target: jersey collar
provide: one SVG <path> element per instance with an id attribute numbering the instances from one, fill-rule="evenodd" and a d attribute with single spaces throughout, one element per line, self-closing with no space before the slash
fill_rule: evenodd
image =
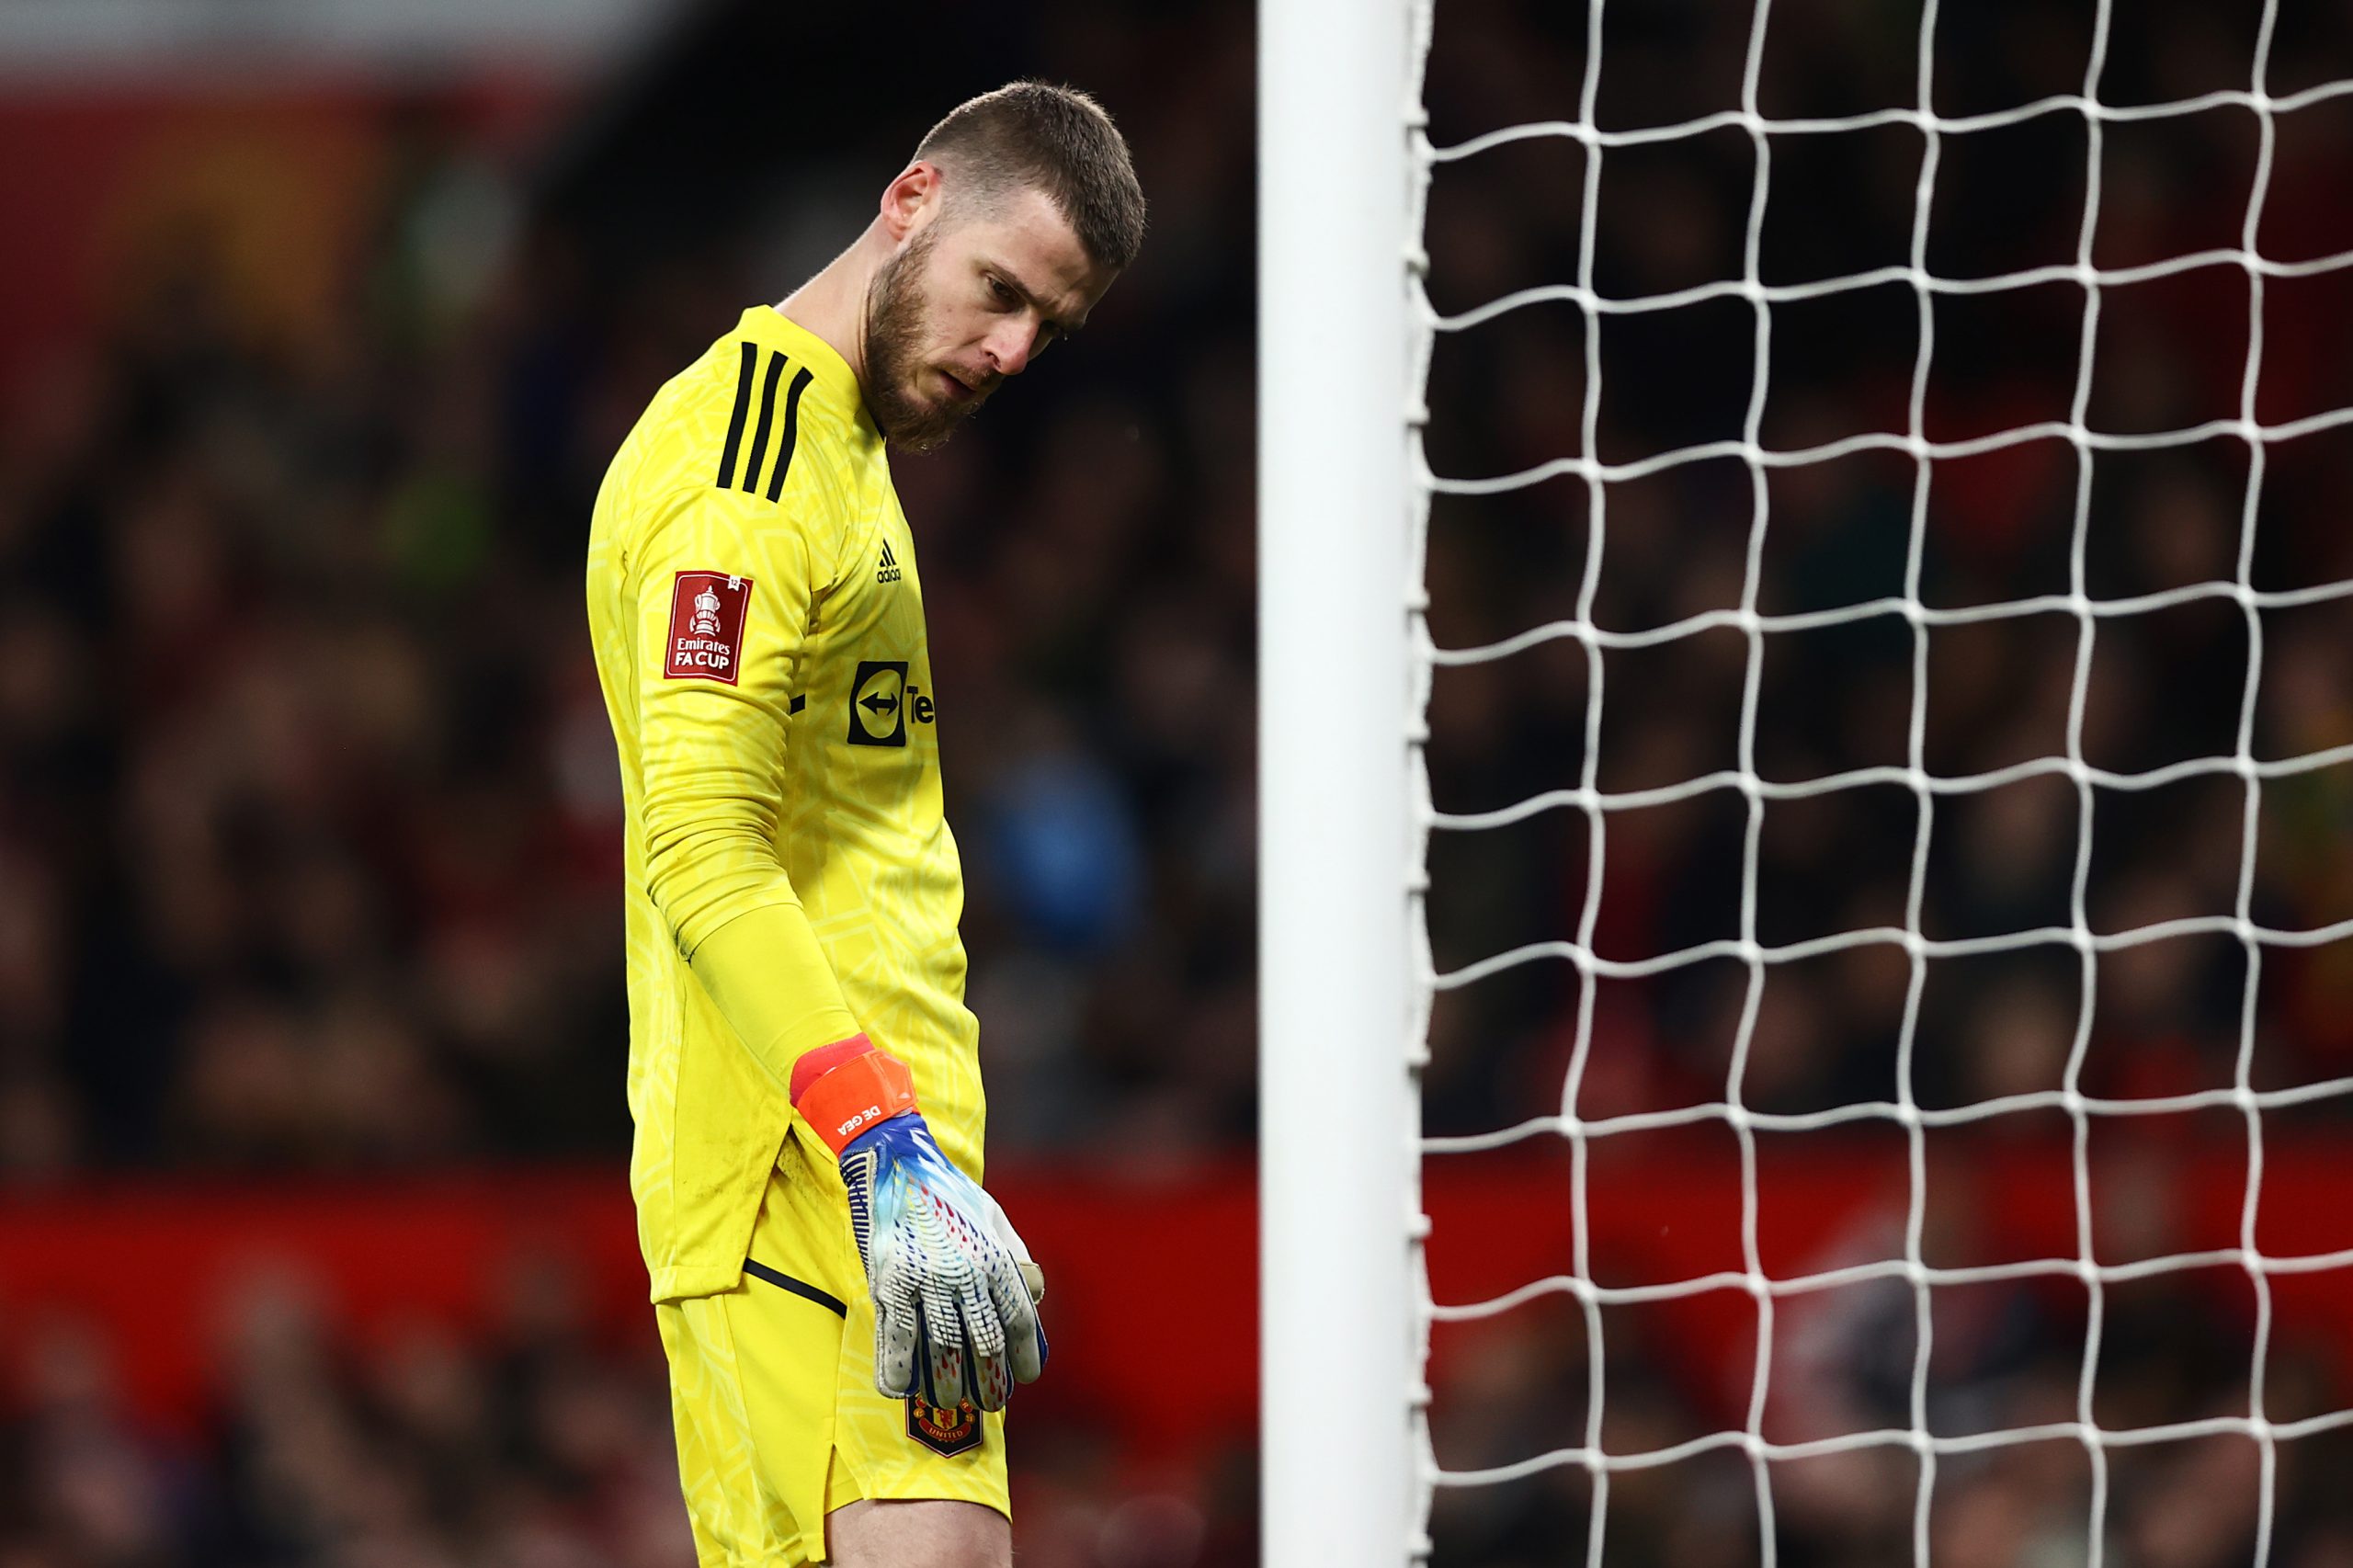
<path id="1" fill-rule="evenodd" d="M 745 311 L 742 324 L 752 335 L 783 350 L 794 362 L 808 370 L 818 388 L 861 423 L 870 423 L 860 387 L 853 370 L 831 345 L 770 305 L 761 303 Z"/>

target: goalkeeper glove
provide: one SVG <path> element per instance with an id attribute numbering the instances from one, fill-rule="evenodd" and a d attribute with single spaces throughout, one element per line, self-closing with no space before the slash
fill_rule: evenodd
<path id="1" fill-rule="evenodd" d="M 791 1102 L 837 1157 L 848 1197 L 853 1231 L 865 1268 L 875 1314 L 874 1369 L 877 1390 L 892 1398 L 920 1392 L 929 1404 L 950 1412 L 968 1396 L 983 1410 L 1003 1409 L 1016 1381 L 1032 1381 L 1041 1374 L 1048 1346 L 1035 1306 L 1043 1295 L 1043 1277 L 997 1203 L 944 1157 L 915 1103 L 909 1069 L 859 1035 L 807 1053 L 793 1066 Z"/>

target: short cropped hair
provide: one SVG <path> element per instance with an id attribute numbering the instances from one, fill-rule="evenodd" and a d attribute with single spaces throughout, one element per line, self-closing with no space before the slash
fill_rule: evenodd
<path id="1" fill-rule="evenodd" d="M 1107 112 L 1090 95 L 1070 88 L 1025 79 L 960 104 L 926 133 L 915 151 L 915 160 L 935 162 L 952 173 L 950 201 L 964 181 L 966 193 L 989 200 L 1020 188 L 1036 188 L 1050 198 L 1094 261 L 1116 271 L 1126 268 L 1142 246 L 1147 208 L 1125 142 Z"/>

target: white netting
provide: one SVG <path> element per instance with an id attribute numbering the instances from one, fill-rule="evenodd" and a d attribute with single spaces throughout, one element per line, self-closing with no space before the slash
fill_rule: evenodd
<path id="1" fill-rule="evenodd" d="M 1574 451 L 1518 472 L 1483 477 L 1435 474 L 1420 458 L 1429 409 L 1415 409 L 1414 558 L 1419 574 L 1434 495 L 1485 496 L 1573 475 L 1586 490 L 1587 542 L 1574 615 L 1479 647 L 1436 647 L 1418 578 L 1410 600 L 1417 650 L 1415 736 L 1438 669 L 1508 659 L 1559 639 L 1580 645 L 1587 672 L 1581 781 L 1490 812 L 1447 812 L 1418 767 L 1419 835 L 1491 831 L 1563 809 L 1584 814 L 1588 847 L 1575 939 L 1524 945 L 1443 971 L 1426 962 L 1413 1047 L 1421 1062 L 1433 997 L 1528 964 L 1565 960 L 1579 979 L 1574 1050 L 1558 1110 L 1479 1134 L 1427 1138 L 1431 1158 L 1560 1139 L 1572 1157 L 1573 1268 L 1483 1301 L 1433 1301 L 1422 1267 L 1424 1327 L 1493 1318 L 1553 1295 L 1581 1306 L 1592 1382 L 1581 1442 L 1480 1470 L 1441 1470 L 1421 1421 L 1425 1522 L 1435 1488 L 1475 1488 L 1576 1466 L 1592 1478 L 1586 1562 L 1602 1562 L 1612 1475 L 1729 1449 L 1752 1467 L 1761 1561 L 1776 1562 L 1772 1462 L 1883 1446 L 1918 1456 L 1910 1554 L 1927 1565 L 1938 1458 L 2060 1438 L 2081 1444 L 2092 1474 L 2086 1562 L 2103 1562 L 2109 1449 L 2227 1433 L 2252 1438 L 2262 1465 L 2254 1561 L 2270 1560 L 2280 1443 L 2353 1425 L 2353 1409 L 2274 1421 L 2265 1407 L 2275 1277 L 2353 1267 L 2353 1251 L 2268 1256 L 2257 1247 L 2266 1113 L 2353 1094 L 2353 1077 L 2258 1091 L 2254 1070 L 2258 987 L 2266 949 L 2313 947 L 2353 936 L 2353 919 L 2308 929 L 2272 929 L 2255 918 L 2257 833 L 2266 783 L 2353 761 L 2353 745 L 2260 761 L 2255 744 L 2266 613 L 2353 597 L 2353 580 L 2274 592 L 2256 587 L 2256 520 L 2272 445 L 2353 422 L 2353 406 L 2267 426 L 2256 419 L 2268 281 L 2353 268 L 2353 251 L 2288 264 L 2257 254 L 2279 118 L 2353 93 L 2353 81 L 2334 81 L 2275 99 L 2268 91 L 2278 0 L 2263 5 L 2248 88 L 2123 108 L 2101 102 L 2111 7 L 2097 4 L 2081 92 L 1963 118 L 1934 113 L 1938 0 L 1922 7 L 1916 57 L 1916 106 L 1839 118 L 1768 119 L 1758 108 L 1771 0 L 1756 0 L 1737 109 L 1662 127 L 1606 131 L 1596 113 L 1605 71 L 1603 0 L 1591 0 L 1575 118 L 1509 126 L 1448 147 L 1432 145 L 1418 106 L 1407 120 L 1416 175 L 1412 232 L 1421 235 L 1431 184 L 1453 165 L 1530 138 L 1568 138 L 1586 156 L 1575 281 L 1514 292 L 1451 316 L 1429 306 L 1427 252 L 1410 257 L 1409 312 L 1417 389 L 1426 385 L 1436 339 L 1537 303 L 1574 304 L 1585 327 L 1582 416 Z M 2103 624 L 2204 600 L 2239 606 L 2247 645 L 2234 749 L 2133 774 L 2091 766 L 2083 741 L 2093 653 Z M 1932 960 L 2042 946 L 2072 949 L 2081 965 L 2080 1006 L 2062 1088 L 1934 1109 L 1915 1102 L 1914 1052 L 1921 996 Z M 1910 966 L 1892 1100 L 1844 1104 L 1812 1114 L 1774 1114 L 1744 1106 L 1742 1088 L 1768 968 L 1868 944 L 1901 949 Z M 1701 1123 L 1727 1126 L 1740 1147 L 1742 1269 L 1631 1289 L 1596 1283 L 1587 1225 L 1592 1145 L 1615 1135 Z M 2208 1267 L 2244 1269 L 2256 1300 L 2247 1415 L 2113 1430 L 2093 1418 L 2106 1290 L 2125 1282 Z M 2146 1098 L 2096 1097 L 2081 1089 L 2103 954 L 2198 933 L 2233 937 L 2245 952 L 2235 1076 L 2232 1087 Z M 1654 296 L 1607 298 L 1594 286 L 1602 162 L 1612 150 L 1732 130 L 1745 133 L 1755 155 L 1741 278 Z M 2251 296 L 2236 416 L 2156 433 L 2110 434 L 2087 424 L 2104 290 L 2212 267 L 2242 269 Z M 2080 1280 L 2091 1303 L 2073 1419 L 1964 1436 L 1934 1435 L 1928 1415 L 1934 1290 L 2040 1276 Z M 1908 764 L 1768 782 L 1756 770 L 1760 672 L 1767 638 L 1877 618 L 1901 618 L 1913 640 Z M 1962 279 L 1929 271 L 1929 233 L 1942 139 L 2055 113 L 2080 115 L 2090 148 L 2083 218 L 2074 264 Z M 2067 442 L 2076 460 L 2067 592 L 1955 608 L 1930 608 L 1920 597 L 1934 464 L 2046 439 Z M 2220 438 L 2244 442 L 2248 464 L 2234 576 L 2130 597 L 2094 598 L 2086 572 L 2094 460 L 2102 452 L 2194 446 Z M 1745 465 L 1751 499 L 1741 604 L 1635 633 L 1596 624 L 1611 484 L 1722 458 Z M 1653 1451 L 1604 1452 L 1603 1307 L 1661 1301 L 1728 1288 L 1748 1292 L 1760 1321 L 1745 1424 Z M 2062 1111 L 2072 1125 L 2075 1253 L 1984 1267 L 1934 1267 L 1925 1258 L 1927 1131 L 2035 1109 Z M 1765 283 L 1759 262 L 1776 140 L 1891 126 L 1914 127 L 1926 142 L 1914 195 L 1909 263 L 1797 285 Z M 1768 804 L 1877 786 L 1906 789 L 1917 805 L 1904 922 L 1776 946 L 1757 940 L 1758 849 Z M 2153 1117 L 2220 1108 L 2243 1118 L 2247 1158 L 2237 1245 L 2116 1264 L 2095 1256 L 2090 1139 L 2096 1119 Z M 2221 109 L 2251 114 L 2259 141 L 2237 244 L 2123 269 L 2095 267 L 2105 125 Z M 1792 450 L 1762 445 L 1775 306 L 1893 283 L 1909 286 L 1919 325 L 1906 426 Z M 1915 469 L 1903 594 L 1806 613 L 1759 612 L 1772 472 L 1876 449 L 1909 456 Z M 1754 355 L 1743 435 L 1612 464 L 1602 460 L 1602 317 L 1675 310 L 1728 299 L 1754 310 Z M 1923 907 L 1938 802 L 2046 776 L 2069 780 L 2077 799 L 2069 922 L 1956 940 L 1924 936 Z M 1908 1142 L 1910 1182 L 1901 1257 L 1796 1277 L 1771 1278 L 1758 1246 L 1757 1132 L 1810 1131 L 1853 1123 L 1893 1124 Z M 2057 612 L 2077 628 L 2064 752 L 1970 776 L 1938 776 L 1927 766 L 1930 629 Z M 1698 798 L 1733 790 L 1746 804 L 1738 936 L 1630 962 L 1597 955 L 1608 814 Z M 1909 1424 L 1796 1444 L 1766 1437 L 1777 1302 L 1868 1280 L 1903 1281 L 1915 1301 Z M 2146 791 L 2204 775 L 2243 782 L 2244 801 L 2234 912 L 2096 933 L 2087 909 L 2096 791 Z M 1949 442 L 1927 437 L 1936 299 L 2057 283 L 2079 287 L 2085 299 L 2070 415 Z M 1714 958 L 1745 965 L 1748 986 L 1720 1101 L 1587 1120 L 1576 1114 L 1594 1038 L 1597 983 L 1680 971 Z M 1724 628 L 1747 640 L 1736 767 L 1652 790 L 1602 790 L 1604 651 L 1654 647 Z M 1417 106 L 1435 20 L 1427 0 L 1415 14 L 1412 75 Z"/>

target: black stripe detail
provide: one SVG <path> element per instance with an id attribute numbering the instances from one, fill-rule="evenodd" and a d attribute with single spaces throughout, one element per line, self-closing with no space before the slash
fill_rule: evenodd
<path id="1" fill-rule="evenodd" d="M 756 493 L 773 421 L 777 390 L 785 361 L 782 354 L 772 351 L 763 386 L 759 417 L 740 488 L 747 494 Z"/>
<path id="2" fill-rule="evenodd" d="M 745 1272 L 756 1278 L 824 1307 L 842 1317 L 847 1318 L 847 1305 L 840 1300 L 818 1288 L 747 1258 L 744 1266 Z"/>
<path id="3" fill-rule="evenodd" d="M 805 710 L 806 704 L 806 695 L 795 695 L 790 699 L 788 710 L 789 716 L 797 715 Z"/>
<path id="4" fill-rule="evenodd" d="M 749 404 L 753 371 L 757 350 L 754 343 L 746 340 L 741 344 L 742 357 L 735 399 L 716 483 L 720 488 L 732 486 L 735 461 Z"/>
<path id="5" fill-rule="evenodd" d="M 775 471 L 767 492 L 767 499 L 772 503 L 779 502 L 797 445 L 797 410 L 803 390 L 812 379 L 810 370 L 802 367 L 797 370 L 788 392 L 782 443 Z"/>

